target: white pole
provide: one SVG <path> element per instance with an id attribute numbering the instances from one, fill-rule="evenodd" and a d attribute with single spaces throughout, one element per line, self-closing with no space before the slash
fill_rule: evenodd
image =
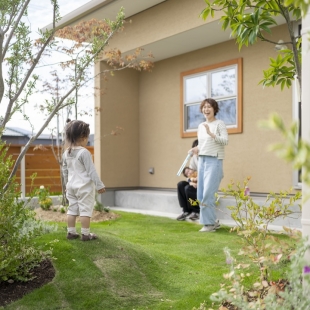
<path id="1" fill-rule="evenodd" d="M 302 90 L 301 99 L 302 109 L 302 139 L 308 143 L 310 143 L 310 89 L 309 85 L 310 81 L 310 44 L 309 40 L 310 26 L 310 10 L 308 10 L 307 14 L 303 17 L 302 22 L 302 33 L 301 31 L 302 39 Z M 302 225 L 302 231 L 303 237 L 307 237 L 310 239 L 310 198 L 307 201 L 303 202 L 302 209 L 302 217 L 301 221 Z M 304 198 L 308 192 L 309 193 L 310 187 L 303 183 L 302 186 L 302 194 Z M 307 262 L 310 262 L 310 251 L 307 251 L 305 259 L 306 258 Z M 310 243 L 309 239 L 308 242 Z"/>
<path id="2" fill-rule="evenodd" d="M 59 113 L 56 114 L 57 120 L 57 132 L 56 143 L 58 150 L 59 148 L 60 143 L 59 140 Z"/>
<path id="3" fill-rule="evenodd" d="M 21 163 L 20 169 L 21 171 L 21 198 L 24 199 L 25 199 L 26 193 L 26 184 L 25 167 L 25 157 L 26 155 L 22 158 Z M 24 148 L 22 145 L 21 149 L 21 153 L 22 152 Z"/>

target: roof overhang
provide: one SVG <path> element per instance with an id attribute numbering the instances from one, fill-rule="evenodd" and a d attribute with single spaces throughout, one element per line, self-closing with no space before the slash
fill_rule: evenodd
<path id="1" fill-rule="evenodd" d="M 159 40 L 143 46 L 136 46 L 143 48 L 146 53 L 151 52 L 155 57 L 154 62 L 179 55 L 227 41 L 231 39 L 230 32 L 229 30 L 223 31 L 219 20 L 215 19 L 214 21 L 206 23 L 202 25 L 166 38 Z M 90 14 L 99 10 L 100 14 L 104 18 L 114 20 L 121 7 L 124 7 L 125 11 L 126 19 L 145 10 L 168 0 L 93 0 L 64 16 L 57 25 L 57 28 L 61 28 L 74 23 L 86 17 Z M 278 16 L 276 19 L 279 25 L 284 23 L 284 19 Z M 132 53 L 134 50 L 122 51 L 128 53 Z M 44 28 L 51 28 L 51 25 L 50 25 Z"/>
<path id="2" fill-rule="evenodd" d="M 56 25 L 56 29 L 62 28 L 75 22 L 98 10 L 103 10 L 104 14 L 102 18 L 106 18 L 110 20 L 114 20 L 118 13 L 121 7 L 125 8 L 126 19 L 132 16 L 168 0 L 113 0 L 92 0 L 64 16 L 61 19 Z M 48 24 L 44 29 L 52 29 L 52 24 Z"/>

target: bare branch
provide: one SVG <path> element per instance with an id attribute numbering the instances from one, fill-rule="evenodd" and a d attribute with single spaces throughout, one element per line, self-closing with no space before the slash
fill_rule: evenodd
<path id="1" fill-rule="evenodd" d="M 277 42 L 267 39 L 261 34 L 257 35 L 262 41 L 274 44 L 275 45 L 280 45 L 293 44 L 293 42 L 292 41 L 282 42 L 281 43 Z"/>

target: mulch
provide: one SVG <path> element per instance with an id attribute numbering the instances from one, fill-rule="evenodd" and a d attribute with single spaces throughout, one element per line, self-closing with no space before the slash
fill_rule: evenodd
<path id="1" fill-rule="evenodd" d="M 52 281 L 55 276 L 55 270 L 50 260 L 45 260 L 40 263 L 40 265 L 34 268 L 31 272 L 34 279 L 30 281 L 26 282 L 15 282 L 11 283 L 7 282 L 0 282 L 0 307 L 5 306 L 11 303 L 20 299 L 25 295 L 42 286 Z"/>

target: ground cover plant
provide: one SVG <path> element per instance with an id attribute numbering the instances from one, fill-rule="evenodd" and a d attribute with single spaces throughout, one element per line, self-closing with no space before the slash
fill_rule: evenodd
<path id="1" fill-rule="evenodd" d="M 195 223 L 181 222 L 166 218 L 118 212 L 121 216 L 115 220 L 96 223 L 92 223 L 92 230 L 99 235 L 99 240 L 92 242 L 82 242 L 78 240 L 66 240 L 65 223 L 58 223 L 58 231 L 38 238 L 36 243 L 45 244 L 57 238 L 58 242 L 54 244 L 53 261 L 56 271 L 56 275 L 53 281 L 25 296 L 21 299 L 5 307 L 5 309 L 134 309 L 191 309 L 201 301 L 206 300 L 206 304 L 211 306 L 210 295 L 219 288 L 227 269 L 225 254 L 222 249 L 228 245 L 235 256 L 240 247 L 238 236 L 229 232 L 229 227 L 223 227 L 213 234 L 202 234 L 198 232 L 199 227 Z M 250 284 L 254 279 L 249 279 Z"/>

